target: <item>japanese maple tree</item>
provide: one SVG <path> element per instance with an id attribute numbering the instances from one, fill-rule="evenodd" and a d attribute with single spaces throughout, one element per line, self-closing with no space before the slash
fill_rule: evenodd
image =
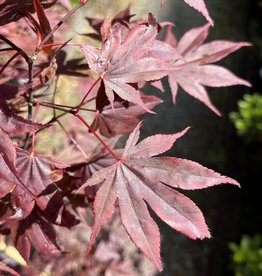
<path id="1" fill-rule="evenodd" d="M 158 271 L 163 269 L 160 253 L 160 234 L 158 226 L 150 214 L 149 207 L 157 216 L 171 227 L 193 239 L 203 239 L 211 236 L 202 213 L 195 203 L 175 189 L 189 190 L 202 189 L 225 183 L 239 186 L 238 181 L 222 175 L 195 162 L 174 157 L 156 157 L 170 149 L 176 141 L 188 132 L 189 128 L 175 134 L 158 134 L 139 141 L 142 123 L 139 116 L 146 113 L 154 113 L 153 108 L 162 102 L 158 97 L 142 93 L 146 84 L 163 91 L 162 79 L 167 76 L 174 103 L 179 85 L 186 92 L 202 102 L 216 114 L 221 115 L 209 98 L 205 86 L 216 87 L 239 85 L 251 86 L 248 82 L 236 76 L 224 67 L 213 64 L 240 48 L 249 44 L 245 42 L 233 42 L 220 40 L 204 43 L 213 22 L 203 0 L 184 0 L 192 7 L 202 13 L 209 23 L 186 32 L 178 42 L 175 37 L 172 22 L 158 22 L 151 12 L 145 20 L 134 20 L 129 7 L 109 19 L 86 18 L 93 31 L 80 35 L 87 39 L 87 43 L 74 43 L 65 37 L 61 27 L 73 33 L 66 20 L 89 1 L 81 0 L 73 9 L 70 1 L 14 0 L 0 0 L 0 7 L 0 47 L 0 86 L 1 90 L 0 105 L 0 229 L 2 235 L 10 236 L 13 244 L 27 263 L 30 273 L 41 273 L 41 267 L 35 272 L 31 264 L 32 260 L 40 261 L 31 252 L 32 247 L 39 253 L 68 261 L 64 245 L 59 240 L 64 228 L 77 229 L 82 228 L 90 234 L 85 256 L 86 269 L 97 272 L 106 272 L 110 275 L 129 275 L 132 264 L 121 255 L 120 245 L 97 238 L 104 227 L 109 233 L 109 237 L 114 236 L 121 223 L 134 244 L 148 257 Z M 59 82 L 65 76 L 71 76 L 76 84 L 69 97 Z M 116 147 L 119 139 L 123 134 L 130 134 L 124 148 Z M 0 269 L 17 276 L 16 271 L 0 262 Z M 77 52 L 77 58 L 66 57 L 69 46 Z M 162 29 L 166 30 L 164 39 L 160 40 L 158 35 Z M 44 147 L 40 146 L 45 142 L 46 135 L 53 136 Z M 104 261 L 96 256 L 104 249 Z M 59 273 L 50 259 L 53 271 Z M 125 240 L 121 246 L 127 246 Z"/>

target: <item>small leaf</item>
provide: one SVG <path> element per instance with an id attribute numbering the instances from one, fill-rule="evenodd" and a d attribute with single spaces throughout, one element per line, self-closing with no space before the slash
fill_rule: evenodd
<path id="1" fill-rule="evenodd" d="M 181 65 L 180 69 L 169 75 L 169 83 L 171 90 L 174 104 L 176 100 L 178 85 L 182 87 L 185 92 L 202 102 L 220 117 L 220 113 L 212 103 L 204 86 L 216 87 L 220 87 L 236 85 L 241 85 L 250 86 L 250 83 L 236 76 L 226 69 L 220 66 L 212 65 L 207 65 L 207 64 L 216 62 L 233 52 L 244 46 L 248 46 L 251 44 L 244 42 L 238 42 L 238 43 L 227 41 L 214 41 L 204 44 L 202 44 L 207 37 L 210 24 L 207 24 L 201 27 L 192 29 L 184 34 L 177 45 L 177 49 L 183 58 L 173 60 L 174 64 Z M 173 37 L 173 34 L 169 30 L 169 37 Z"/>

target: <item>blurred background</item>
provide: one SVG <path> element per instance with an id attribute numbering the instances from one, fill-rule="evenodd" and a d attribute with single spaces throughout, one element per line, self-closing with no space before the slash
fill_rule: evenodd
<path id="1" fill-rule="evenodd" d="M 186 193 L 199 207 L 203 212 L 212 235 L 212 239 L 200 241 L 194 241 L 175 231 L 156 218 L 161 231 L 162 253 L 164 268 L 163 273 L 158 273 L 147 263 L 138 275 L 185 276 L 262 276 L 262 224 L 261 207 L 262 137 L 262 0 L 204 0 L 215 25 L 211 30 L 207 41 L 216 40 L 247 41 L 254 45 L 250 47 L 242 48 L 218 64 L 225 66 L 240 77 L 252 83 L 252 88 L 238 86 L 214 89 L 208 88 L 210 97 L 215 106 L 222 112 L 222 118 L 216 115 L 200 102 L 179 90 L 176 105 L 173 105 L 170 91 L 166 82 L 165 94 L 155 91 L 155 95 L 163 99 L 164 103 L 155 108 L 156 116 L 150 114 L 143 117 L 144 125 L 142 132 L 142 138 L 158 133 L 174 133 L 180 131 L 186 127 L 191 126 L 190 131 L 176 143 L 175 147 L 166 154 L 192 160 L 225 175 L 235 179 L 241 184 L 241 189 L 234 186 L 222 185 L 208 189 Z M 187 31 L 192 28 L 204 25 L 206 21 L 201 14 L 191 8 L 182 0 L 165 0 L 165 5 L 160 9 L 159 1 L 135 0 L 124 1 L 116 0 L 90 0 L 89 4 L 75 14 L 69 23 L 73 30 L 79 34 L 87 32 L 83 23 L 85 16 L 96 18 L 103 18 L 108 14 L 112 16 L 127 7 L 128 3 L 132 3 L 131 12 L 137 14 L 137 18 L 146 17 L 148 12 L 154 13 L 158 21 L 171 21 L 175 23 L 174 33 L 178 39 Z M 59 233 L 62 239 L 70 244 L 70 250 L 75 250 L 74 261 L 74 266 L 79 265 L 78 249 L 85 251 L 87 236 L 83 241 L 79 238 L 83 231 L 76 228 L 76 232 Z M 22 275 L 39 275 L 32 274 L 33 268 L 39 266 L 42 272 L 50 260 L 36 259 Z M 55 273 L 59 275 L 105 275 L 86 272 L 86 267 L 81 269 L 71 268 L 66 272 Z M 119 221 L 115 221 L 113 227 L 119 230 L 114 239 L 122 239 L 123 248 L 127 248 L 123 232 L 119 227 Z M 135 264 L 142 258 L 133 246 L 127 249 Z M 60 266 L 67 264 L 72 260 L 65 254 Z M 70 82 L 67 77 L 60 77 L 60 82 Z M 99 257 L 105 253 L 100 245 Z M 67 51 L 67 58 L 75 54 Z M 50 273 L 40 275 L 54 275 Z M 132 274 L 117 274 L 121 275 L 134 275 Z M 79 1 L 70 1 L 74 4 Z"/>
<path id="2" fill-rule="evenodd" d="M 220 63 L 231 70 L 236 74 L 252 83 L 252 88 L 248 89 L 240 86 L 215 89 L 208 89 L 212 102 L 222 111 L 222 117 L 218 117 L 196 100 L 184 93 L 178 93 L 177 104 L 173 106 L 170 93 L 164 93 L 165 103 L 156 109 L 158 116 L 149 116 L 144 125 L 144 135 L 148 136 L 154 133 L 168 133 L 180 130 L 187 126 L 191 126 L 190 132 L 179 141 L 173 149 L 171 154 L 196 161 L 223 174 L 238 180 L 241 185 L 241 189 L 225 185 L 197 192 L 188 193 L 189 197 L 194 200 L 203 212 L 212 233 L 212 239 L 201 241 L 192 241 L 184 236 L 179 234 L 160 222 L 162 237 L 162 254 L 166 265 L 164 271 L 158 275 L 192 276 L 248 275 L 253 276 L 262 275 L 262 236 L 261 196 L 262 146 L 262 23 L 262 1 L 254 0 L 241 0 L 237 1 L 219 0 L 206 0 L 206 5 L 216 25 L 211 29 L 208 40 L 221 39 L 236 41 L 250 41 L 254 46 L 238 51 Z M 205 24 L 204 18 L 198 13 L 191 9 L 181 0 L 166 1 L 165 15 L 160 12 L 161 19 L 169 20 L 175 22 L 175 34 L 179 37 L 188 29 Z"/>

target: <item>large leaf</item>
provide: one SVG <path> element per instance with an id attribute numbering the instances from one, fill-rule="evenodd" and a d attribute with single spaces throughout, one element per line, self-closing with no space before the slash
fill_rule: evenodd
<path id="1" fill-rule="evenodd" d="M 172 157 L 152 157 L 170 149 L 177 139 L 184 135 L 187 129 L 179 133 L 172 135 L 157 135 L 149 137 L 137 144 L 140 135 L 139 124 L 130 135 L 125 148 L 121 159 L 117 160 L 114 165 L 94 173 L 81 188 L 96 185 L 101 185 L 96 195 L 94 203 L 94 225 L 88 248 L 90 250 L 95 239 L 103 226 L 107 224 L 114 212 L 116 201 L 118 200 L 122 222 L 125 228 L 132 240 L 144 253 L 153 263 L 158 270 L 162 271 L 162 265 L 160 257 L 160 240 L 158 227 L 151 217 L 146 202 L 160 218 L 173 228 L 183 233 L 193 239 L 200 238 L 210 237 L 210 234 L 201 211 L 198 208 L 190 199 L 172 188 L 189 189 L 201 189 L 216 185 L 223 183 L 230 183 L 235 185 L 239 185 L 235 180 L 221 175 L 194 162 Z"/>

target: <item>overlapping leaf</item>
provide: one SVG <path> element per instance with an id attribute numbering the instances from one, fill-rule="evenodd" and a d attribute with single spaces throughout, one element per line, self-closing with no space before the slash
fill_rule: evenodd
<path id="1" fill-rule="evenodd" d="M 137 83 L 143 81 L 149 81 L 159 79 L 168 74 L 175 67 L 164 61 L 147 55 L 150 49 L 153 44 L 158 33 L 158 25 L 152 15 L 149 15 L 149 19 L 148 24 L 137 25 L 129 31 L 127 35 L 122 32 L 121 24 L 115 24 L 111 29 L 107 19 L 102 26 L 101 32 L 103 39 L 102 44 L 102 48 L 98 49 L 89 45 L 82 46 L 82 50 L 86 57 L 90 68 L 97 73 L 102 80 L 105 86 L 105 91 L 111 105 L 113 106 L 114 98 L 114 92 L 124 100 L 140 105 L 141 107 L 150 112 L 140 97 L 139 90 L 135 88 L 129 83 Z"/>
<path id="2" fill-rule="evenodd" d="M 60 254 L 60 249 L 57 243 L 55 230 L 52 225 L 48 223 L 38 214 L 34 211 L 26 220 L 14 222 L 11 226 L 11 231 L 13 240 L 16 247 L 24 259 L 28 262 L 29 260 L 31 249 L 31 243 L 33 244 L 36 250 L 42 253 L 49 255 L 56 255 Z"/>
<path id="3" fill-rule="evenodd" d="M 18 135 L 23 134 L 30 132 L 34 132 L 40 129 L 45 127 L 44 125 L 32 122 L 21 117 L 11 113 L 7 115 L 7 114 L 0 112 L 0 180 L 1 184 L 0 193 L 0 198 L 6 194 L 11 191 L 15 184 L 17 184 L 22 187 L 23 185 L 19 178 L 15 163 L 16 159 L 16 150 L 14 145 L 8 134 L 14 135 Z"/>
<path id="4" fill-rule="evenodd" d="M 61 179 L 62 175 L 62 169 L 68 166 L 63 163 L 55 160 L 49 157 L 42 156 L 34 154 L 30 154 L 26 151 L 19 148 L 18 147 L 17 152 L 16 165 L 17 171 L 21 180 L 26 184 L 28 188 L 34 195 L 39 196 L 37 200 L 37 204 L 43 211 L 48 203 L 49 199 L 43 196 L 40 196 L 46 189 L 49 185 Z"/>
<path id="5" fill-rule="evenodd" d="M 16 171 L 16 178 L 10 170 L 7 170 L 5 178 L 1 179 L 1 184 L 6 188 L 1 188 L 1 194 L 4 195 L 11 191 L 14 188 L 12 192 L 12 206 L 14 213 L 10 216 L 6 217 L 1 220 L 1 223 L 11 220 L 21 220 L 27 217 L 32 211 L 36 203 L 40 209 L 44 210 L 52 203 L 53 207 L 53 201 L 50 201 L 56 190 L 46 191 L 49 185 L 61 179 L 62 175 L 62 169 L 66 167 L 66 165 L 51 158 L 43 156 L 33 155 L 22 149 L 18 148 L 16 150 L 16 157 L 14 167 Z M 18 179 L 26 187 L 19 185 Z M 57 209 L 52 211 L 56 213 Z"/>
<path id="6" fill-rule="evenodd" d="M 240 42 L 236 43 L 228 41 L 219 40 L 203 44 L 202 45 L 208 34 L 209 24 L 202 27 L 193 29 L 184 34 L 184 35 L 180 40 L 177 45 L 173 45 L 181 55 L 183 58 L 175 61 L 175 64 L 182 64 L 181 69 L 169 75 L 169 82 L 174 102 L 175 102 L 178 86 L 179 85 L 190 95 L 201 101 L 214 112 L 219 115 L 221 114 L 211 102 L 204 86 L 217 87 L 222 87 L 236 85 L 241 85 L 250 86 L 250 83 L 236 76 L 228 70 L 218 65 L 207 65 L 216 62 L 233 52 L 244 46 L 248 46 L 251 44 L 244 42 Z M 168 29 L 169 42 L 173 35 L 169 28 Z"/>
<path id="7" fill-rule="evenodd" d="M 125 134 L 131 132 L 136 126 L 139 123 L 139 119 L 137 117 L 145 113 L 144 109 L 137 105 L 132 104 L 132 103 L 127 106 L 123 103 L 119 102 L 115 102 L 113 111 L 109 104 L 101 110 L 96 112 L 95 118 L 92 124 L 92 128 L 95 130 L 99 129 L 101 134 L 106 137 L 111 137 L 117 134 Z M 141 96 L 141 98 L 148 109 L 153 109 L 157 104 L 162 103 L 160 99 L 154 96 Z"/>
<path id="8" fill-rule="evenodd" d="M 172 135 L 157 135 L 149 137 L 137 144 L 139 137 L 139 124 L 129 137 L 121 159 L 117 160 L 114 165 L 94 173 L 93 175 L 82 187 L 97 185 L 101 185 L 96 195 L 94 205 L 94 225 L 88 248 L 90 250 L 95 239 L 103 226 L 108 223 L 114 212 L 116 201 L 118 200 L 121 218 L 123 225 L 133 241 L 153 263 L 158 270 L 162 271 L 162 265 L 160 255 L 160 239 L 159 230 L 155 222 L 151 217 L 146 204 L 147 203 L 160 218 L 173 228 L 183 233 L 193 239 L 200 238 L 211 237 L 205 222 L 203 215 L 196 205 L 188 198 L 172 188 L 189 189 L 201 189 L 216 185 L 223 183 L 230 183 L 235 185 L 239 185 L 235 180 L 221 175 L 194 162 L 182 159 L 167 157 L 153 157 L 170 149 L 176 140 L 185 134 L 187 129 L 179 133 Z"/>
<path id="9" fill-rule="evenodd" d="M 34 12 L 33 1 L 29 0 L 1 0 L 0 3 L 0 25 L 4 25 L 14 21 L 16 21 L 25 16 L 26 12 L 30 12 L 32 13 Z M 42 0 L 40 1 L 44 8 L 47 8 L 53 5 L 58 1 L 56 0 Z"/>

